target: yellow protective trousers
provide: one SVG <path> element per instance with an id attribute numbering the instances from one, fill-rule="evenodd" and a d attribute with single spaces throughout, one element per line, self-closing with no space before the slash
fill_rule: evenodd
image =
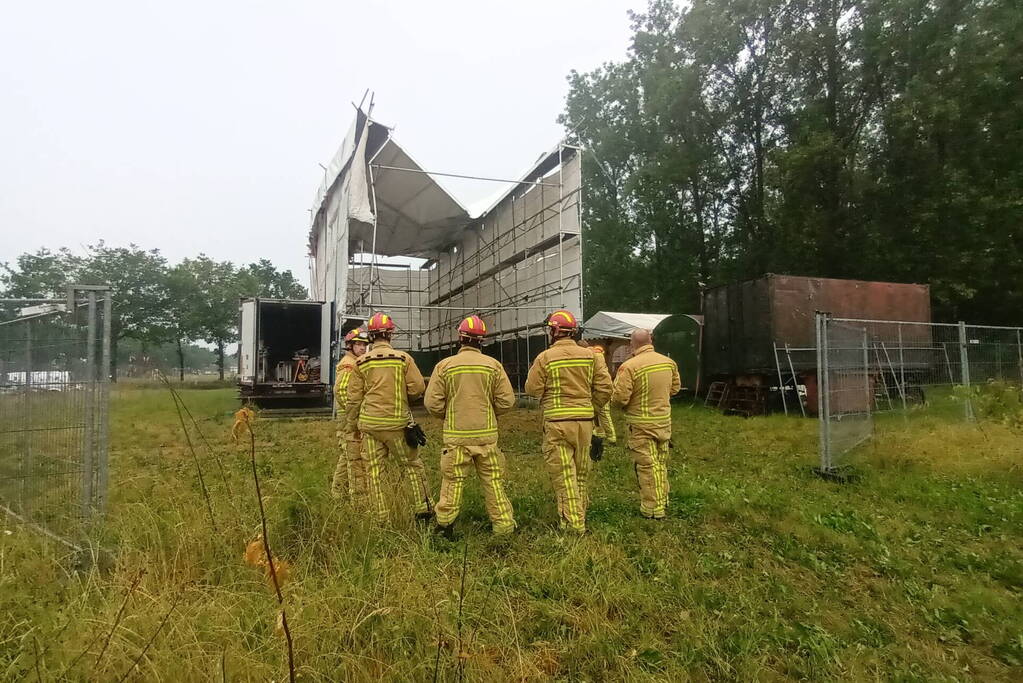
<path id="1" fill-rule="evenodd" d="M 586 512 L 588 505 L 588 478 L 591 460 L 589 454 L 593 423 L 588 420 L 545 421 L 542 450 L 555 493 L 559 517 L 559 526 L 580 533 L 586 532 Z"/>
<path id="2" fill-rule="evenodd" d="M 669 442 L 667 438 L 662 439 L 646 431 L 630 426 L 627 448 L 633 460 L 639 488 L 640 504 L 640 512 L 645 517 L 659 519 L 666 517 L 669 494 L 669 486 L 667 468 L 669 453 Z"/>
<path id="3" fill-rule="evenodd" d="M 485 506 L 495 534 L 511 533 L 516 528 L 512 505 L 504 490 L 503 477 L 506 467 L 505 457 L 496 444 L 480 445 L 446 444 L 441 453 L 440 467 L 442 476 L 440 495 L 436 508 L 436 523 L 441 526 L 448 526 L 454 522 L 460 511 L 465 480 L 474 467 L 479 476 L 483 490 Z"/>
<path id="4" fill-rule="evenodd" d="M 366 481 L 365 462 L 362 456 L 362 438 L 356 438 L 355 433 L 338 430 L 337 434 L 339 455 L 332 479 L 331 493 L 334 498 L 341 498 L 346 496 L 350 500 L 360 497 L 366 493 Z"/>
<path id="5" fill-rule="evenodd" d="M 388 508 L 382 483 L 383 461 L 390 456 L 396 459 L 408 479 L 414 514 L 426 514 L 434 508 L 429 495 L 425 468 L 417 449 L 409 447 L 405 440 L 403 429 L 386 431 L 363 431 L 363 457 L 365 461 L 367 488 L 373 513 L 381 524 L 386 524 L 388 520 Z"/>

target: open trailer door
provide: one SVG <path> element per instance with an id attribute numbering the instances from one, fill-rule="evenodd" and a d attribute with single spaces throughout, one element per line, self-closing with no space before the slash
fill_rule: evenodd
<path id="1" fill-rule="evenodd" d="M 329 302 L 321 304 L 320 355 L 321 366 L 320 373 L 320 382 L 330 386 L 333 380 L 333 360 L 331 347 L 333 327 L 333 304 Z"/>
<path id="2" fill-rule="evenodd" d="M 238 352 L 239 363 L 238 372 L 239 383 L 252 385 L 256 382 L 257 368 L 257 331 L 258 299 L 242 300 L 240 312 L 240 342 Z"/>

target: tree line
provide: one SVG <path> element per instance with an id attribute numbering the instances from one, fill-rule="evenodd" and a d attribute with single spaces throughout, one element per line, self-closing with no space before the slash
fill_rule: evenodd
<path id="1" fill-rule="evenodd" d="M 307 291 L 288 270 L 280 271 L 267 259 L 239 267 L 228 261 L 216 261 L 203 254 L 171 265 L 158 249 L 143 249 L 133 244 L 126 247 L 111 247 L 101 242 L 86 248 L 83 256 L 65 248 L 54 251 L 45 248 L 18 256 L 13 264 L 0 263 L 0 297 L 59 298 L 65 296 L 68 284 L 110 284 L 113 288 L 111 330 L 114 361 L 118 359 L 118 345 L 127 340 L 143 354 L 167 345 L 174 346 L 179 376 L 183 380 L 186 355 L 195 355 L 189 345 L 201 341 L 214 345 L 220 378 L 224 379 L 225 347 L 238 339 L 238 300 L 244 296 L 297 299 L 307 299 Z"/>
<path id="2" fill-rule="evenodd" d="M 644 12 L 632 15 L 633 38 L 627 58 L 586 73 L 572 73 L 562 124 L 590 153 L 584 156 L 586 309 L 692 313 L 698 311 L 700 287 L 773 273 L 930 283 L 935 319 L 1020 324 L 1023 319 L 1023 31 L 1023 6 L 1016 0 L 700 0 L 680 6 L 670 0 L 652 0 Z"/>

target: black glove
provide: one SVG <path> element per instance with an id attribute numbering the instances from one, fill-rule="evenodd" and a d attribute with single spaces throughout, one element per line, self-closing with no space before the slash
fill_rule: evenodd
<path id="1" fill-rule="evenodd" d="M 596 436 L 591 436 L 590 458 L 594 461 L 599 461 L 602 459 L 604 450 L 604 439 Z"/>
<path id="2" fill-rule="evenodd" d="M 404 432 L 405 440 L 409 447 L 416 448 L 427 445 L 427 439 L 424 430 L 416 423 L 412 423 L 405 427 Z"/>

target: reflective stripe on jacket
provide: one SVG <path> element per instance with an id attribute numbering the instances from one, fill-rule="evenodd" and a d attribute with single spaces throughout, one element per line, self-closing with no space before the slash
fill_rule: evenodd
<path id="1" fill-rule="evenodd" d="M 514 407 L 515 397 L 509 378 L 500 362 L 473 347 L 463 346 L 456 355 L 441 360 L 434 369 L 424 399 L 427 410 L 433 415 L 444 418 L 443 429 L 444 444 L 461 445 L 484 445 L 496 443 L 498 439 L 498 428 L 496 415 L 506 412 Z"/>
<path id="2" fill-rule="evenodd" d="M 348 392 L 351 376 L 356 366 L 356 356 L 348 350 L 336 365 L 335 374 L 334 394 L 337 408 L 336 413 L 337 420 L 341 422 L 343 429 L 346 422 L 345 411 L 348 399 Z M 354 431 L 354 423 L 352 423 L 353 429 Z"/>
<path id="3" fill-rule="evenodd" d="M 403 351 L 394 349 L 387 341 L 376 341 L 368 352 L 356 360 L 356 365 L 348 384 L 348 397 L 346 409 L 347 424 L 357 424 L 360 430 L 392 431 L 406 427 L 409 419 L 409 400 L 424 394 L 425 384 L 422 375 L 411 356 Z"/>
<path id="4" fill-rule="evenodd" d="M 653 345 L 645 345 L 636 350 L 631 358 L 625 361 L 619 368 L 615 379 L 613 401 L 624 408 L 626 422 L 630 424 L 644 424 L 660 427 L 671 425 L 670 397 L 681 389 L 681 382 L 677 364 L 670 358 L 655 351 Z"/>
<path id="5" fill-rule="evenodd" d="M 604 358 L 594 355 L 590 349 L 581 347 L 570 339 L 559 339 L 549 348 L 538 355 L 530 368 L 525 386 L 526 393 L 539 399 L 544 418 L 549 421 L 587 419 L 594 418 L 594 408 L 603 406 L 610 399 L 612 383 Z"/>

